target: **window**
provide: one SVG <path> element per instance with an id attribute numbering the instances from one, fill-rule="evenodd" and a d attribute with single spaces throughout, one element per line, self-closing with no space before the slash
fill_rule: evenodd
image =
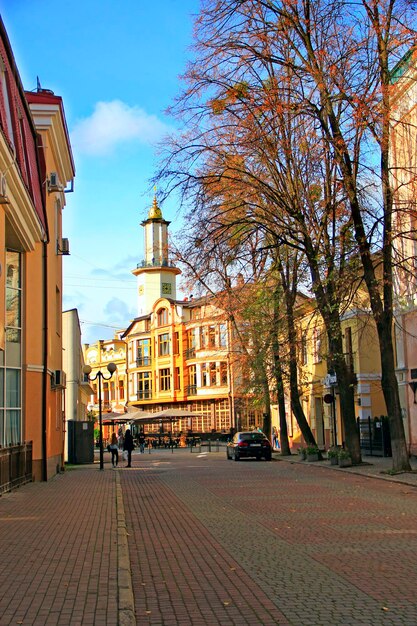
<path id="1" fill-rule="evenodd" d="M 200 330 L 200 347 L 202 348 L 206 347 L 207 343 L 206 327 L 201 327 Z"/>
<path id="2" fill-rule="evenodd" d="M 21 272 L 21 256 L 19 252 L 6 250 L 6 278 L 5 293 L 6 315 L 5 338 L 5 352 L 0 351 L 0 445 L 16 444 L 22 441 L 21 420 L 21 335 L 22 331 L 21 324 L 22 293 Z"/>
<path id="3" fill-rule="evenodd" d="M 191 365 L 188 369 L 189 380 L 188 391 L 187 389 L 188 394 L 193 395 L 197 393 L 197 372 L 196 365 Z"/>
<path id="4" fill-rule="evenodd" d="M 216 386 L 217 374 L 217 372 L 216 363 L 210 363 L 209 366 L 209 372 L 210 386 Z"/>
<path id="5" fill-rule="evenodd" d="M 163 326 L 168 324 L 168 310 L 165 308 L 163 308 L 159 310 L 157 315 L 158 319 L 158 326 Z"/>
<path id="6" fill-rule="evenodd" d="M 307 337 L 305 332 L 303 332 L 301 336 L 301 361 L 303 365 L 306 365 L 308 361 L 307 348 Z"/>
<path id="7" fill-rule="evenodd" d="M 210 386 L 210 378 L 208 365 L 204 362 L 201 366 L 201 370 L 202 386 L 205 387 Z"/>
<path id="8" fill-rule="evenodd" d="M 0 73 L 1 87 L 6 118 L 7 132 L 9 141 L 13 145 L 15 144 L 11 112 L 10 104 L 9 99 L 9 93 L 8 84 L 5 67 L 3 63 L 0 58 Z"/>
<path id="9" fill-rule="evenodd" d="M 109 405 L 110 397 L 109 385 L 108 382 L 103 382 L 103 402 L 104 406 L 108 406 Z"/>
<path id="10" fill-rule="evenodd" d="M 173 353 L 176 355 L 180 354 L 179 353 L 179 332 L 175 332 L 173 336 Z"/>
<path id="11" fill-rule="evenodd" d="M 201 315 L 201 308 L 199 307 L 195 307 L 190 309 L 190 318 L 191 320 L 200 319 Z"/>
<path id="12" fill-rule="evenodd" d="M 175 367 L 174 374 L 174 389 L 176 390 L 180 390 L 181 388 L 180 368 L 181 367 Z"/>
<path id="13" fill-rule="evenodd" d="M 219 329 L 219 347 L 224 348 L 228 347 L 227 346 L 227 328 L 226 324 L 220 324 Z"/>
<path id="14" fill-rule="evenodd" d="M 223 386 L 227 386 L 228 382 L 227 369 L 227 363 L 225 362 L 221 362 L 220 365 L 220 385 Z"/>
<path id="15" fill-rule="evenodd" d="M 196 329 L 193 328 L 188 331 L 187 336 L 187 346 L 186 355 L 185 355 L 187 359 L 193 358 L 195 357 L 196 343 Z"/>
<path id="16" fill-rule="evenodd" d="M 124 400 L 124 381 L 120 379 L 119 378 L 118 385 L 119 400 Z"/>
<path id="17" fill-rule="evenodd" d="M 138 400 L 151 399 L 152 397 L 152 376 L 151 372 L 139 372 L 137 375 L 137 396 Z"/>
<path id="18" fill-rule="evenodd" d="M 159 385 L 160 391 L 170 391 L 171 387 L 171 382 L 170 369 L 168 368 L 164 368 L 159 370 Z"/>
<path id="19" fill-rule="evenodd" d="M 350 327 L 345 328 L 345 353 L 346 363 L 350 372 L 354 372 L 353 348 L 352 345 L 352 331 Z"/>
<path id="20" fill-rule="evenodd" d="M 170 341 L 169 340 L 169 333 L 166 333 L 159 335 L 158 339 L 159 347 L 158 352 L 159 356 L 166 356 L 170 354 L 169 345 Z"/>
<path id="21" fill-rule="evenodd" d="M 209 347 L 215 347 L 216 345 L 216 329 L 215 325 L 210 325 L 208 328 L 208 343 Z"/>
<path id="22" fill-rule="evenodd" d="M 313 354 L 315 363 L 320 362 L 321 362 L 322 358 L 321 347 L 321 334 L 318 328 L 314 328 L 314 337 L 313 335 L 314 342 L 314 352 Z"/>
<path id="23" fill-rule="evenodd" d="M 147 366 L 151 365 L 151 341 L 150 337 L 145 339 L 141 339 L 137 341 L 136 363 L 137 367 Z"/>
<path id="24" fill-rule="evenodd" d="M 189 368 L 189 374 L 190 384 L 196 386 L 197 386 L 197 374 L 196 365 L 191 365 Z"/>

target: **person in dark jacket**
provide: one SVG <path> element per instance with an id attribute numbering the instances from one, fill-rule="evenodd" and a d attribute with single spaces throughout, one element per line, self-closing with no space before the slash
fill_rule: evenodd
<path id="1" fill-rule="evenodd" d="M 128 456 L 127 459 L 128 462 L 126 467 L 131 467 L 131 457 L 132 451 L 134 448 L 134 444 L 132 435 L 130 429 L 127 429 L 125 433 L 123 446 L 123 450 L 126 451 Z"/>

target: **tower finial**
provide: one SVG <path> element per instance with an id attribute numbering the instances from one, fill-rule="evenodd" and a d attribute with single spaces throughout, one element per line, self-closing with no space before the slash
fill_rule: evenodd
<path id="1" fill-rule="evenodd" d="M 155 193 L 152 206 L 149 211 L 148 219 L 162 219 L 162 213 L 160 207 L 159 207 L 157 202 L 156 193 Z"/>

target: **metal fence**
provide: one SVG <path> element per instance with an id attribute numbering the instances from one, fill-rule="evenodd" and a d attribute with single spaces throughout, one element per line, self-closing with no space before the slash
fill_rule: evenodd
<path id="1" fill-rule="evenodd" d="M 13 490 L 21 485 L 32 481 L 32 441 L 20 444 L 14 445 L 8 447 L 0 448 L 0 493 L 4 493 Z"/>
<path id="2" fill-rule="evenodd" d="M 388 417 L 384 416 L 372 418 L 370 417 L 363 419 L 358 418 L 358 427 L 360 435 L 360 444 L 362 453 L 371 456 L 379 456 L 388 457 L 392 456 L 391 440 Z"/>

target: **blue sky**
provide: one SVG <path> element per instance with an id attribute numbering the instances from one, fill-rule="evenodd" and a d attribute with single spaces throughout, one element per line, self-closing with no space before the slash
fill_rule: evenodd
<path id="1" fill-rule="evenodd" d="M 43 88 L 51 89 L 63 98 L 75 161 L 76 175 L 73 194 L 66 194 L 67 203 L 63 217 L 63 236 L 69 238 L 71 255 L 64 258 L 64 309 L 78 308 L 84 343 L 112 337 L 116 328 L 126 328 L 130 320 L 137 315 L 136 280 L 131 271 L 143 257 L 143 230 L 139 223 L 146 218 L 153 196 L 149 181 L 155 169 L 155 145 L 174 125 L 164 112 L 179 91 L 179 78 L 191 53 L 193 16 L 199 11 L 199 0 L 118 0 L 0 0 L 0 12 L 9 36 L 24 87 L 28 90 L 36 89 L 37 75 Z M 162 207 L 165 219 L 172 220 L 171 233 L 180 220 L 172 201 Z"/>

